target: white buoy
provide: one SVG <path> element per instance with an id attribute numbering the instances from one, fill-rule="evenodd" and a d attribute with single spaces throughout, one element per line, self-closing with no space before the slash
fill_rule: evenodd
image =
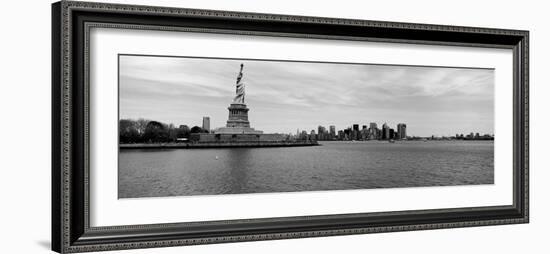
<path id="1" fill-rule="evenodd" d="M 218 160 L 218 156 L 215 156 L 215 159 Z"/>

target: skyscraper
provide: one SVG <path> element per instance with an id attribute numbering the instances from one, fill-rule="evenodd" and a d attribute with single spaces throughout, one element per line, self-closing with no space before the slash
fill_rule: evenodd
<path id="1" fill-rule="evenodd" d="M 353 124 L 352 129 L 351 140 L 358 140 L 360 135 L 359 130 L 359 124 Z"/>
<path id="2" fill-rule="evenodd" d="M 388 125 L 386 124 L 388 123 L 384 123 L 382 127 L 382 139 L 390 139 L 390 129 Z"/>
<path id="3" fill-rule="evenodd" d="M 308 140 L 308 135 L 306 130 L 303 130 L 300 135 L 300 139 L 303 140 Z"/>
<path id="4" fill-rule="evenodd" d="M 363 127 L 360 132 L 361 140 L 367 140 L 369 135 L 368 129 L 366 125 L 363 125 Z"/>
<path id="5" fill-rule="evenodd" d="M 343 140 L 345 139 L 345 135 L 343 130 L 339 130 L 338 133 L 338 140 Z"/>
<path id="6" fill-rule="evenodd" d="M 370 129 L 377 129 L 377 124 L 373 122 L 371 122 L 370 125 Z"/>
<path id="7" fill-rule="evenodd" d="M 406 139 L 407 137 L 406 130 L 406 126 L 407 128 L 406 124 L 402 123 L 400 123 L 397 125 L 398 139 Z"/>
<path id="8" fill-rule="evenodd" d="M 379 138 L 378 135 L 378 131 L 377 124 L 373 122 L 372 121 L 369 125 L 369 134 L 368 138 L 372 140 L 375 140 Z"/>
<path id="9" fill-rule="evenodd" d="M 331 141 L 333 139 L 335 139 L 336 135 L 336 130 L 334 125 L 330 125 L 329 128 L 330 131 L 329 135 L 330 133 L 330 137 Z"/>
<path id="10" fill-rule="evenodd" d="M 326 128 L 324 126 L 320 126 L 319 124 L 318 129 L 317 137 L 318 135 L 318 140 L 326 140 Z"/>
<path id="11" fill-rule="evenodd" d="M 210 132 L 210 118 L 206 116 L 203 117 L 202 125 L 202 129 L 208 131 L 206 132 Z"/>
<path id="12" fill-rule="evenodd" d="M 344 129 L 344 138 L 345 136 L 344 140 L 351 140 L 352 129 L 348 127 L 349 128 Z"/>

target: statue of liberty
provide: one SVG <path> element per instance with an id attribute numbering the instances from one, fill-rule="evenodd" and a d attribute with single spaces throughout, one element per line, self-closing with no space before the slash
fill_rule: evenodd
<path id="1" fill-rule="evenodd" d="M 242 81 L 243 72 L 243 66 L 244 66 L 241 62 L 240 69 L 236 82 L 236 95 L 233 100 L 233 103 L 236 104 L 244 104 L 245 90 L 245 85 Z"/>

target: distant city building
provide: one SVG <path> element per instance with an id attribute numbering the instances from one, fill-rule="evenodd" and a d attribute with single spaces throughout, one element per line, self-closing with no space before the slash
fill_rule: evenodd
<path id="1" fill-rule="evenodd" d="M 388 135 L 389 139 L 394 139 L 395 137 L 395 133 L 394 129 L 390 128 L 389 131 L 389 137 Z"/>
<path id="2" fill-rule="evenodd" d="M 369 128 L 372 129 L 377 129 L 377 123 L 371 122 Z"/>
<path id="3" fill-rule="evenodd" d="M 461 134 L 456 134 L 454 138 L 454 139 L 461 140 L 494 140 L 494 135 L 489 134 L 485 134 L 475 133 L 475 135 L 472 131 L 470 134 L 465 134 L 467 135 Z"/>
<path id="4" fill-rule="evenodd" d="M 204 116 L 206 117 L 203 117 L 202 125 L 202 129 L 208 131 L 206 132 L 210 132 L 210 117 Z"/>
<path id="5" fill-rule="evenodd" d="M 372 121 L 369 125 L 369 139 L 374 140 L 379 139 L 379 132 L 377 126 L 377 124 L 373 122 Z"/>
<path id="6" fill-rule="evenodd" d="M 330 125 L 329 127 L 329 131 L 330 139 L 332 140 L 336 138 L 336 127 L 334 125 Z"/>
<path id="7" fill-rule="evenodd" d="M 390 129 L 388 125 L 386 124 L 388 123 L 384 123 L 382 127 L 382 138 L 383 140 L 390 139 Z"/>
<path id="8" fill-rule="evenodd" d="M 350 139 L 353 140 L 358 140 L 359 138 L 359 124 L 353 124 L 352 127 L 352 131 L 350 135 Z"/>
<path id="9" fill-rule="evenodd" d="M 362 128 L 360 132 L 361 138 L 361 140 L 367 140 L 369 135 L 369 133 L 368 129 L 366 125 L 363 125 L 363 130 Z"/>
<path id="10" fill-rule="evenodd" d="M 348 127 L 348 129 L 347 127 L 344 131 L 344 140 L 351 140 L 352 130 L 352 129 Z"/>
<path id="11" fill-rule="evenodd" d="M 402 123 L 400 123 L 397 125 L 398 139 L 405 139 L 407 138 L 406 129 L 407 128 L 406 124 Z"/>
<path id="12" fill-rule="evenodd" d="M 318 140 L 326 140 L 328 135 L 327 136 L 328 132 L 327 133 L 326 128 L 323 126 L 318 126 L 318 131 L 317 136 Z"/>
<path id="13" fill-rule="evenodd" d="M 299 135 L 299 139 L 302 140 L 307 140 L 308 138 L 308 136 L 307 131 L 303 130 Z"/>

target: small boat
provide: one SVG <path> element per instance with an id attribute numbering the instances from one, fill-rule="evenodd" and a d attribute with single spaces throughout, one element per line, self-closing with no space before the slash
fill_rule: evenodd
<path id="1" fill-rule="evenodd" d="M 389 143 L 395 143 L 395 140 L 391 139 L 390 138 Z"/>

